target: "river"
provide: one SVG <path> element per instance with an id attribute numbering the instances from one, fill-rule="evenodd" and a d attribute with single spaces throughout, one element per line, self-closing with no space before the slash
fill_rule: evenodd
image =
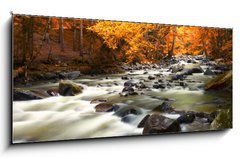
<path id="1" fill-rule="evenodd" d="M 216 76 L 207 76 L 202 73 L 195 73 L 189 76 L 184 80 L 188 86 L 186 87 L 179 85 L 179 81 L 172 81 L 172 87 L 161 89 L 143 89 L 138 91 L 138 95 L 123 97 L 119 95 L 122 91 L 125 80 L 120 78 L 127 75 L 137 82 L 144 80 L 146 85 L 151 87 L 159 78 L 152 80 L 148 80 L 148 76 L 152 76 L 161 73 L 166 81 L 171 74 L 168 69 L 160 68 L 152 68 L 154 69 L 126 71 L 124 74 L 100 75 L 90 76 L 84 75 L 72 81 L 77 83 L 83 87 L 83 93 L 75 96 L 64 96 L 48 97 L 40 100 L 18 101 L 13 102 L 13 143 L 29 142 L 52 141 L 57 140 L 80 139 L 105 137 L 138 135 L 142 134 L 143 128 L 137 128 L 138 123 L 148 114 L 151 113 L 152 109 L 161 104 L 166 98 L 173 101 L 172 106 L 177 110 L 189 110 L 199 112 L 207 112 L 207 113 L 231 107 L 232 95 L 220 91 L 214 92 L 206 92 L 203 88 L 205 83 Z M 120 107 L 116 112 L 95 112 L 95 106 L 99 103 L 90 103 L 94 99 L 103 99 Z M 210 129 L 210 124 L 196 121 L 190 124 L 181 124 L 181 132 L 202 131 Z M 45 82 L 37 84 L 30 87 L 20 89 L 28 89 L 32 91 L 46 91 L 51 88 L 58 88 L 58 83 Z M 120 112 L 130 108 L 134 108 L 140 113 L 136 114 L 129 114 L 123 118 L 118 116 Z M 164 116 L 175 119 L 180 116 L 177 114 L 173 114 L 163 113 Z M 206 70 L 207 66 L 201 65 L 202 69 Z"/>

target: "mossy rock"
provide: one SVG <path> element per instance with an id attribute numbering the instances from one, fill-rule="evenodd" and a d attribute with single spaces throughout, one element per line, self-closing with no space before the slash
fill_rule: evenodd
<path id="1" fill-rule="evenodd" d="M 63 96 L 74 96 L 74 95 L 82 93 L 83 87 L 80 86 L 70 81 L 66 80 L 60 80 L 59 85 L 59 94 Z"/>
<path id="2" fill-rule="evenodd" d="M 211 129 L 214 130 L 219 130 L 223 129 L 232 128 L 232 111 L 229 109 L 221 111 L 213 121 L 211 124 Z"/>

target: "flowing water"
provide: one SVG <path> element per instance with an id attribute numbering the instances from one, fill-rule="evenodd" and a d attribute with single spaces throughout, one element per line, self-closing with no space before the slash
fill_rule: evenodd
<path id="1" fill-rule="evenodd" d="M 144 128 L 137 128 L 138 123 L 154 108 L 159 105 L 167 98 L 174 101 L 172 106 L 178 110 L 188 110 L 202 112 L 212 112 L 221 109 L 229 108 L 231 104 L 231 95 L 219 91 L 213 93 L 204 91 L 203 87 L 205 83 L 215 77 L 211 76 L 206 76 L 201 73 L 191 75 L 187 77 L 188 85 L 196 89 L 191 89 L 176 85 L 168 89 L 161 89 L 141 90 L 137 96 L 120 97 L 119 93 L 122 91 L 125 80 L 120 79 L 122 76 L 128 74 L 136 81 L 147 79 L 148 76 L 160 73 L 164 74 L 167 78 L 170 73 L 165 69 L 152 69 L 148 70 L 148 74 L 144 74 L 144 70 L 136 70 L 132 72 L 127 72 L 123 74 L 88 76 L 82 76 L 74 81 L 84 87 L 83 93 L 75 96 L 65 97 L 61 96 L 49 97 L 40 100 L 22 101 L 13 101 L 13 137 L 14 143 L 25 142 L 51 141 L 54 140 L 79 139 L 87 138 L 108 137 L 118 136 L 141 135 Z M 116 112 L 95 112 L 94 108 L 98 103 L 91 104 L 92 99 L 105 99 L 110 103 L 120 106 L 120 109 Z M 190 124 L 181 125 L 181 132 L 205 130 L 210 130 L 210 124 L 204 124 L 196 121 Z M 59 83 L 41 83 L 25 89 L 29 89 L 32 91 L 43 92 L 51 88 L 57 88 Z M 130 114 L 122 118 L 117 115 L 128 108 L 133 108 L 140 112 L 139 115 Z M 170 118 L 178 118 L 179 114 L 162 114 Z M 146 85 L 151 85 L 156 80 L 150 81 L 145 81 Z"/>

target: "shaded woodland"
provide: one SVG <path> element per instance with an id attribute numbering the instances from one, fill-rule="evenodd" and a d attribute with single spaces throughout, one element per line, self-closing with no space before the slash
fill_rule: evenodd
<path id="1" fill-rule="evenodd" d="M 69 71 L 78 70 L 86 74 L 113 73 L 117 73 L 121 72 L 120 66 L 123 64 L 150 63 L 166 63 L 171 60 L 172 56 L 179 55 L 198 55 L 203 54 L 210 58 L 216 59 L 221 58 L 227 63 L 232 61 L 232 29 L 211 28 L 184 26 L 180 26 L 157 24 L 138 23 L 95 20 L 49 17 L 28 16 L 18 15 L 13 15 L 13 28 L 14 48 L 13 52 L 14 66 L 14 77 L 19 78 L 27 78 L 41 76 L 40 74 L 44 72 Z"/>

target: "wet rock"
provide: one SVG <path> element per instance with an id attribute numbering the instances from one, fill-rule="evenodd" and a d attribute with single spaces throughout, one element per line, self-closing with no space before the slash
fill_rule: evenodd
<path id="1" fill-rule="evenodd" d="M 200 66 L 200 64 L 187 64 L 189 65 L 185 65 L 183 71 L 182 69 L 181 74 L 188 75 L 192 75 L 194 73 L 203 73 L 203 70 Z"/>
<path id="2" fill-rule="evenodd" d="M 181 74 L 175 74 L 171 76 L 171 79 L 174 80 L 183 80 L 187 77 L 185 75 Z"/>
<path id="3" fill-rule="evenodd" d="M 181 115 L 178 119 L 177 119 L 179 123 L 192 123 L 195 119 L 195 114 L 192 112 L 186 112 L 182 114 Z"/>
<path id="4" fill-rule="evenodd" d="M 229 72 L 225 72 L 224 74 L 218 76 L 207 83 L 206 82 L 205 89 L 206 90 L 217 90 L 222 89 L 231 90 L 232 88 L 232 71 L 227 71 Z"/>
<path id="5" fill-rule="evenodd" d="M 67 78 L 70 79 L 77 79 L 81 74 L 81 72 L 79 71 L 74 71 L 67 73 Z"/>
<path id="6" fill-rule="evenodd" d="M 130 80 L 130 77 L 126 76 L 122 76 L 121 79 L 124 80 Z"/>
<path id="7" fill-rule="evenodd" d="M 155 84 L 154 83 L 153 88 L 158 89 L 164 89 L 168 86 L 165 84 Z"/>
<path id="8" fill-rule="evenodd" d="M 204 73 L 204 75 L 215 75 L 215 73 L 209 68 L 208 67 Z"/>
<path id="9" fill-rule="evenodd" d="M 187 87 L 188 86 L 186 82 L 182 81 L 181 82 L 180 80 L 179 85 L 183 87 Z"/>
<path id="10" fill-rule="evenodd" d="M 20 90 L 14 89 L 13 94 L 13 100 L 16 101 L 22 101 L 31 100 L 42 99 L 42 98 L 33 93 L 33 92 L 25 90 Z"/>
<path id="11" fill-rule="evenodd" d="M 164 101 L 162 104 L 154 108 L 152 111 L 165 112 L 170 112 L 174 111 L 174 110 L 171 105 L 172 102 L 168 101 Z"/>
<path id="12" fill-rule="evenodd" d="M 224 129 L 232 128 L 232 111 L 229 109 L 225 109 L 227 110 L 222 110 L 213 121 L 211 124 L 211 129 L 215 130 L 219 130 Z"/>
<path id="13" fill-rule="evenodd" d="M 199 119 L 203 122 L 212 123 L 214 119 L 215 119 L 218 114 L 218 113 L 216 110 L 215 112 L 209 113 L 200 112 L 196 112 L 195 115 L 196 117 L 201 118 Z"/>
<path id="14" fill-rule="evenodd" d="M 102 103 L 101 103 L 95 106 L 96 112 L 110 112 L 115 111 L 119 109 L 119 106 L 114 105 L 109 103 L 104 103 L 106 102 Z"/>
<path id="15" fill-rule="evenodd" d="M 149 75 L 151 76 L 148 76 L 149 81 L 150 80 L 154 80 L 155 78 L 156 77 Z"/>
<path id="16" fill-rule="evenodd" d="M 53 96 L 58 96 L 59 94 L 57 89 L 50 89 L 48 90 L 47 91 L 48 95 Z"/>
<path id="17" fill-rule="evenodd" d="M 123 92 L 134 92 L 134 88 L 130 87 L 132 86 L 126 86 L 128 87 L 124 87 L 122 91 Z"/>
<path id="18" fill-rule="evenodd" d="M 143 82 L 140 82 L 135 85 L 137 89 L 138 88 L 143 89 L 148 88 Z"/>
<path id="19" fill-rule="evenodd" d="M 136 85 L 137 83 L 137 82 L 133 80 L 130 80 L 124 83 L 124 87 L 132 87 Z"/>
<path id="20" fill-rule="evenodd" d="M 139 128 L 143 128 L 147 120 L 150 116 L 149 114 L 145 116 L 138 125 L 137 127 Z"/>
<path id="21" fill-rule="evenodd" d="M 183 65 L 174 65 L 170 68 L 172 71 L 172 73 L 176 73 L 183 70 Z"/>
<path id="22" fill-rule="evenodd" d="M 142 74 L 148 74 L 148 72 L 146 71 Z"/>
<path id="23" fill-rule="evenodd" d="M 80 86 L 70 81 L 64 80 L 60 80 L 59 85 L 59 94 L 63 96 L 73 96 L 77 94 L 82 93 L 83 88 Z"/>
<path id="24" fill-rule="evenodd" d="M 156 134 L 170 132 L 179 132 L 181 130 L 179 122 L 176 120 L 168 118 L 158 114 L 152 114 L 146 121 L 144 126 L 143 133 L 144 135 L 151 134 Z"/>
<path id="25" fill-rule="evenodd" d="M 94 99 L 92 100 L 91 100 L 90 104 L 101 103 L 99 102 L 103 103 L 102 102 L 104 103 L 108 101 L 105 99 Z"/>
<path id="26" fill-rule="evenodd" d="M 44 75 L 45 79 L 50 80 L 50 79 L 54 79 L 58 78 L 58 75 L 56 73 L 50 72 L 48 72 Z"/>

